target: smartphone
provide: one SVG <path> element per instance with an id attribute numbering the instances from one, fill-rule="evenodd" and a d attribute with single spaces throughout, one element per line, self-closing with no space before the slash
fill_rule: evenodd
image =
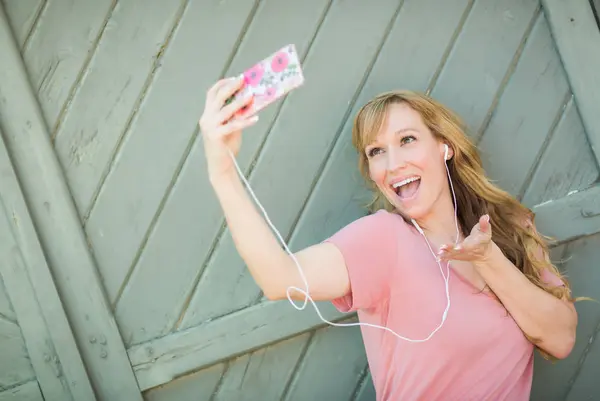
<path id="1" fill-rule="evenodd" d="M 284 96 L 294 89 L 299 87 L 305 82 L 300 60 L 294 44 L 289 44 L 276 51 L 241 74 L 244 79 L 244 84 L 242 88 L 227 100 L 226 105 L 239 97 L 243 97 L 250 94 L 254 96 L 253 101 L 239 111 L 234 118 L 246 118 L 255 114 Z"/>

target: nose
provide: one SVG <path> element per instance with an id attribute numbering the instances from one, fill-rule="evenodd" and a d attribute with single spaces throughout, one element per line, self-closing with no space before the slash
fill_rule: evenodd
<path id="1" fill-rule="evenodd" d="M 406 164 L 405 159 L 403 156 L 401 151 L 394 147 L 390 147 L 387 151 L 388 158 L 387 159 L 387 167 L 388 171 L 392 172 L 399 169 L 403 168 Z"/>

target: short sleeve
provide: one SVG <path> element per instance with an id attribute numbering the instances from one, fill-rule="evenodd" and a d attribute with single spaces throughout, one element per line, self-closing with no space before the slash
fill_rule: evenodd
<path id="1" fill-rule="evenodd" d="M 392 269 L 397 262 L 398 242 L 398 222 L 401 218 L 386 211 L 379 211 L 374 214 L 359 219 L 348 225 L 329 238 L 324 241 L 334 244 L 342 253 L 348 273 L 350 282 L 350 289 L 347 294 L 332 301 L 333 305 L 342 313 L 372 308 L 388 295 Z"/>

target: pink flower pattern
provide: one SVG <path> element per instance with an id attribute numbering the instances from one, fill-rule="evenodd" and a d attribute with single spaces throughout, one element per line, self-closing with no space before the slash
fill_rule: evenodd
<path id="1" fill-rule="evenodd" d="M 283 96 L 293 89 L 303 84 L 304 78 L 299 59 L 294 45 L 288 45 L 275 52 L 243 73 L 245 84 L 243 88 L 236 96 L 245 96 L 249 94 L 254 96 L 255 100 L 243 114 L 247 117 L 256 113 L 274 101 Z"/>

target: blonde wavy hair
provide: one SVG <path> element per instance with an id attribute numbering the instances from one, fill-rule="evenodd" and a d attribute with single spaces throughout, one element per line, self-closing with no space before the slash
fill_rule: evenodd
<path id="1" fill-rule="evenodd" d="M 360 109 L 354 120 L 352 135 L 352 142 L 359 155 L 359 170 L 374 191 L 374 198 L 368 206 L 371 212 L 383 208 L 391 212 L 395 209 L 369 178 L 368 160 L 364 150 L 376 137 L 385 121 L 389 104 L 404 103 L 420 114 L 424 123 L 438 140 L 444 141 L 453 149 L 454 155 L 448 162 L 448 166 L 455 190 L 458 220 L 463 235 L 469 235 L 473 226 L 477 224 L 482 215 L 489 214 L 492 227 L 492 239 L 503 252 L 506 257 L 536 286 L 558 298 L 573 301 L 569 282 L 550 261 L 547 242 L 548 237 L 543 236 L 535 229 L 533 212 L 524 206 L 509 194 L 490 182 L 486 175 L 477 149 L 466 134 L 466 129 L 462 120 L 448 108 L 431 98 L 413 91 L 394 91 L 381 94 L 371 100 Z M 555 275 L 564 282 L 564 286 L 554 287 L 544 282 L 542 275 L 544 269 Z M 542 355 L 548 359 L 554 359 L 540 349 Z M 537 339 L 528 338 L 536 345 Z"/>

